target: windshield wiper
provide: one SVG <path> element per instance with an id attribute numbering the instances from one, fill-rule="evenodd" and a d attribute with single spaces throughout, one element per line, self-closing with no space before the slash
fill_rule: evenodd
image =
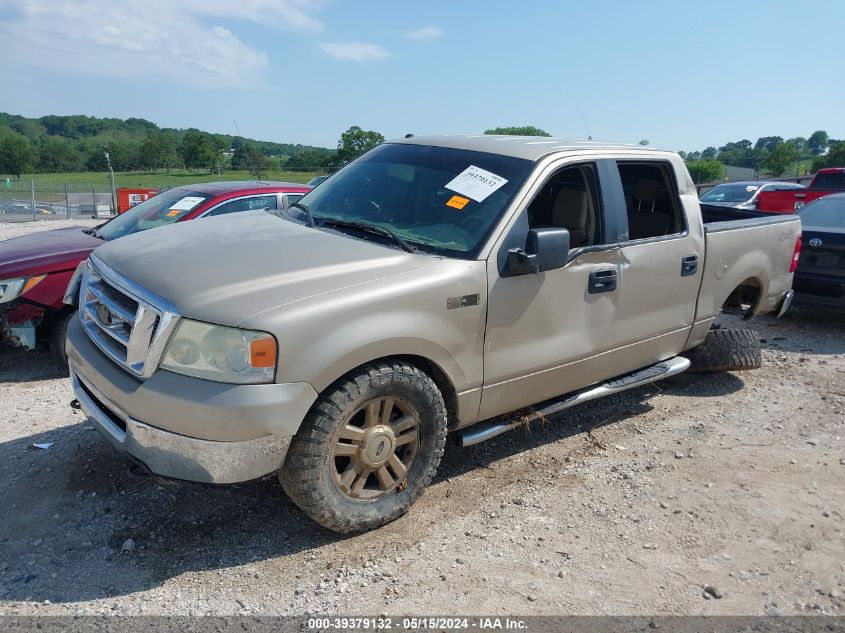
<path id="1" fill-rule="evenodd" d="M 335 219 L 326 219 L 321 222 L 319 226 L 324 227 L 350 228 L 364 232 L 383 236 L 388 238 L 405 251 L 411 253 L 415 253 L 416 249 L 390 229 L 383 227 L 359 222 Z"/>

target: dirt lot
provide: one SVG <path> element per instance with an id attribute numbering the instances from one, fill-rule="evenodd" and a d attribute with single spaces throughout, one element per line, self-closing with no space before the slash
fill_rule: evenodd
<path id="1" fill-rule="evenodd" d="M 274 478 L 226 488 L 173 482 L 139 474 L 109 448 L 81 415 L 67 407 L 72 395 L 67 380 L 54 375 L 46 354 L 0 348 L 0 614 L 243 614 L 345 613 L 350 614 L 841 614 L 845 604 L 845 317 L 797 308 L 781 321 L 766 317 L 753 322 L 764 341 L 764 368 L 742 374 L 686 375 L 575 408 L 545 424 L 502 436 L 475 448 L 449 448 L 436 480 L 407 516 L 374 533 L 343 538 L 309 522 L 286 498 Z M 0 224 L 0 240 L 12 234 Z"/>

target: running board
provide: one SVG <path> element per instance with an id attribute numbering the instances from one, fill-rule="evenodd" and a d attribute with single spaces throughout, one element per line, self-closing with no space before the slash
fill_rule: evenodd
<path id="1" fill-rule="evenodd" d="M 540 408 L 532 408 L 530 413 L 516 421 L 512 420 L 504 420 L 473 425 L 460 434 L 460 446 L 469 446 L 477 444 L 497 436 L 514 428 L 557 413 L 578 404 L 648 384 L 681 373 L 689 368 L 691 362 L 682 356 L 670 359 L 568 395 L 556 400 L 549 401 Z"/>

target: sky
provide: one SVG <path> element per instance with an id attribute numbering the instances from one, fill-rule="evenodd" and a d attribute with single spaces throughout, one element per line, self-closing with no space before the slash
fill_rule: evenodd
<path id="1" fill-rule="evenodd" d="M 845 1 L 745 0 L 694 2 L 683 0 L 544 0 L 516 2 L 485 0 L 406 2 L 393 0 L 0 0 L 0 111 L 29 116 L 68 114 L 148 119 L 160 125 L 235 134 L 234 120 L 244 137 L 334 147 L 342 131 L 355 124 L 393 138 L 409 133 L 477 133 L 496 126 L 535 125 L 559 137 L 633 143 L 647 138 L 652 146 L 674 150 L 693 150 L 744 138 L 805 136 L 824 128 L 834 138 L 845 138 L 845 82 L 842 74 Z"/>

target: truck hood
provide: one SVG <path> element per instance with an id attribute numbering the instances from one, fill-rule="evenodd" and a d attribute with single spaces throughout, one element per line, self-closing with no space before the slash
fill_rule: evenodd
<path id="1" fill-rule="evenodd" d="M 432 264 L 437 258 L 409 253 L 323 229 L 310 228 L 259 210 L 177 224 L 137 233 L 103 245 L 95 251 L 94 257 L 142 287 L 170 301 L 184 317 L 235 327 L 256 314 L 321 294 L 407 272 Z"/>
<path id="2" fill-rule="evenodd" d="M 80 226 L 75 228 L 56 229 L 13 238 L 0 242 L 0 279 L 4 279 L 50 273 L 74 268 L 89 255 L 92 250 L 104 242 L 87 234 Z"/>

